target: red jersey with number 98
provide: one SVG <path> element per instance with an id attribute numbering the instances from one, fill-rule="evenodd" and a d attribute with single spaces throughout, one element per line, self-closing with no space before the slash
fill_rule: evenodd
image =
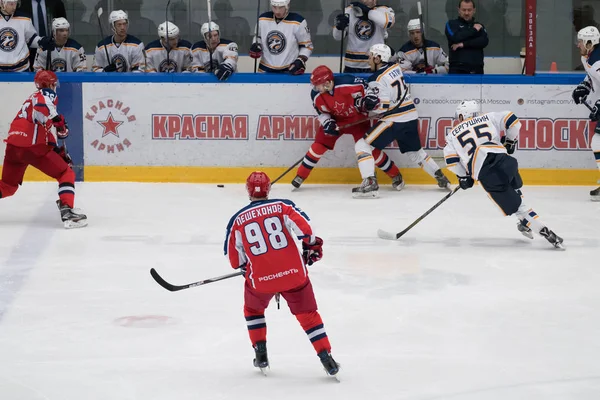
<path id="1" fill-rule="evenodd" d="M 252 288 L 260 292 L 267 293 L 281 292 L 293 289 L 303 284 L 307 278 L 307 270 L 297 243 L 296 238 L 310 242 L 314 240 L 308 216 L 297 207 L 293 202 L 288 200 L 275 199 L 269 200 L 254 201 L 236 213 L 231 219 L 227 227 L 226 238 L 224 245 L 224 252 L 229 258 L 230 263 L 233 268 L 245 266 L 247 270 L 246 279 Z"/>

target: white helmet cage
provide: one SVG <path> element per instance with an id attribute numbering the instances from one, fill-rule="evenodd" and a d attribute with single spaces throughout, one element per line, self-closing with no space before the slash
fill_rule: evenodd
<path id="1" fill-rule="evenodd" d="M 70 24 L 66 18 L 59 17 L 52 20 L 52 31 L 55 36 L 58 29 L 70 29 Z"/>
<path id="2" fill-rule="evenodd" d="M 392 55 L 390 47 L 384 44 L 376 44 L 372 46 L 371 47 L 369 51 L 373 56 L 378 56 L 380 57 L 382 62 L 389 62 L 390 59 Z"/>
<path id="3" fill-rule="evenodd" d="M 220 28 L 219 27 L 216 23 L 212 22 L 210 22 L 210 30 L 209 27 L 209 23 L 204 23 L 201 27 L 201 33 L 202 37 L 206 39 L 206 34 L 210 31 L 216 31 L 220 32 Z"/>
<path id="4" fill-rule="evenodd" d="M 110 13 L 109 18 L 109 26 L 110 24 L 112 30 L 114 31 L 115 30 L 115 26 L 114 24 L 118 21 L 122 20 L 126 20 L 128 23 L 128 15 L 125 11 L 121 10 L 115 10 Z"/>
<path id="5" fill-rule="evenodd" d="M 586 46 L 589 41 L 594 46 L 600 43 L 600 31 L 594 26 L 589 26 L 584 28 L 583 28 L 578 32 L 577 37 L 578 41 L 582 41 Z"/>
<path id="6" fill-rule="evenodd" d="M 462 101 L 460 105 L 456 109 L 455 114 L 455 118 L 457 121 L 462 114 L 463 119 L 467 119 L 478 116 L 480 113 L 480 108 L 477 102 L 473 100 L 465 100 L 467 101 Z"/>
<path id="7" fill-rule="evenodd" d="M 171 22 L 167 21 L 165 21 L 158 26 L 158 36 L 162 39 L 178 37 L 180 33 L 178 26 Z"/>

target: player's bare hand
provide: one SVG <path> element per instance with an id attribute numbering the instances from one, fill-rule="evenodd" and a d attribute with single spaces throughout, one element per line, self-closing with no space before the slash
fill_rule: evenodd
<path id="1" fill-rule="evenodd" d="M 453 44 L 451 47 L 452 50 L 455 51 L 460 48 L 463 48 L 464 46 L 465 45 L 461 42 L 462 43 Z"/>
<path id="2" fill-rule="evenodd" d="M 484 27 L 481 24 L 477 23 L 472 26 L 478 31 L 479 31 Z"/>

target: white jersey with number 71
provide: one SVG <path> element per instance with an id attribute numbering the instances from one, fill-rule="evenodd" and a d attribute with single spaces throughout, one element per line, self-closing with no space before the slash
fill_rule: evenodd
<path id="1" fill-rule="evenodd" d="M 508 139 L 517 140 L 521 125 L 517 116 L 508 110 L 500 112 L 490 112 L 465 120 L 452 129 L 446 136 L 446 145 L 444 149 L 444 156 L 448 169 L 458 176 L 465 176 L 470 175 L 473 179 L 477 179 L 484 161 L 489 153 L 506 153 L 506 149 L 501 143 L 501 132 L 504 131 Z"/>

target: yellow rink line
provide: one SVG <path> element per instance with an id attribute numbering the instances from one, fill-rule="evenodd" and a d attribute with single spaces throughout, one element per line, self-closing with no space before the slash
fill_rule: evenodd
<path id="1" fill-rule="evenodd" d="M 273 180 L 287 169 L 283 167 L 185 167 L 95 166 L 85 166 L 84 171 L 84 179 L 88 182 L 102 182 L 106 181 L 121 182 L 145 182 L 210 183 L 243 183 L 252 171 L 261 170 L 267 173 Z M 525 183 L 529 185 L 584 185 L 595 186 L 600 174 L 597 169 L 521 169 L 521 175 Z M 333 184 L 358 184 L 361 180 L 358 168 L 320 168 L 316 167 L 312 172 L 306 183 Z M 435 184 L 434 180 L 421 169 L 415 168 L 401 168 L 405 181 L 409 184 Z M 25 181 L 47 181 L 51 180 L 33 168 L 29 168 L 25 176 Z M 280 182 L 289 184 L 295 175 L 295 168 L 287 174 Z M 377 174 L 381 184 L 390 183 L 391 179 L 378 170 Z M 453 174 L 444 169 L 446 174 L 453 183 L 457 182 Z"/>

